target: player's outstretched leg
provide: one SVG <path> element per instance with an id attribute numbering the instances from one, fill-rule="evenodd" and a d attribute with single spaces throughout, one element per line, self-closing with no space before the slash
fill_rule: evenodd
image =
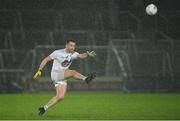
<path id="1" fill-rule="evenodd" d="M 65 79 L 72 78 L 79 80 L 83 80 L 87 82 L 85 83 L 88 83 L 92 81 L 96 76 L 96 75 L 95 71 L 94 73 L 87 74 L 89 75 L 87 77 L 81 74 L 74 70 L 69 70 L 69 69 L 65 71 L 64 76 Z"/>
<path id="2" fill-rule="evenodd" d="M 38 111 L 38 115 L 43 115 L 46 111 L 46 110 L 50 108 L 56 104 L 60 101 L 62 101 L 63 100 L 66 93 L 66 85 L 58 84 L 56 87 L 56 96 L 53 97 L 45 106 L 41 107 L 37 110 L 40 110 Z"/>

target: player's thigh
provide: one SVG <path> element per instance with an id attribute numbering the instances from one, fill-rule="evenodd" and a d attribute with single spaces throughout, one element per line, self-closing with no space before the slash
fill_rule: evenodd
<path id="1" fill-rule="evenodd" d="M 66 70 L 65 70 L 64 74 L 64 78 L 67 79 L 72 77 L 77 73 L 75 72 L 77 71 L 68 69 Z"/>
<path id="2" fill-rule="evenodd" d="M 56 87 L 56 95 L 59 97 L 64 98 L 65 94 L 66 94 L 67 86 L 66 85 L 58 84 Z"/>

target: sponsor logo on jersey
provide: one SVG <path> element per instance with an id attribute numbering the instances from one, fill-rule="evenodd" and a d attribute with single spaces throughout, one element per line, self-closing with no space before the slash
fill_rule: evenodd
<path id="1" fill-rule="evenodd" d="M 61 64 L 63 67 L 66 67 L 70 65 L 72 61 L 71 58 L 71 56 L 66 56 L 65 59 Z"/>

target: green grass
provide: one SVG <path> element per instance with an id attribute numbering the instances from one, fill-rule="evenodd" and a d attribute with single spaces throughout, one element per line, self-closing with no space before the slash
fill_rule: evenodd
<path id="1" fill-rule="evenodd" d="M 119 92 L 68 92 L 64 100 L 60 103 L 48 111 L 45 115 L 41 117 L 37 116 L 37 108 L 48 101 L 53 95 L 52 93 L 50 94 L 46 93 L 40 94 L 42 93 L 36 94 L 0 94 L 0 119 L 180 119 L 180 94 L 150 94 L 146 93 L 142 94 L 123 94 Z"/>

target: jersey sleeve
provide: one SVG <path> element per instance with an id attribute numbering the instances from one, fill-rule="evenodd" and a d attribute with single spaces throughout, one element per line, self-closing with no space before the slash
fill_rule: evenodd
<path id="1" fill-rule="evenodd" d="M 79 53 L 78 52 L 74 52 L 72 56 L 72 60 L 74 60 L 78 58 Z"/>
<path id="2" fill-rule="evenodd" d="M 57 51 L 55 51 L 49 55 L 51 58 L 51 59 L 55 59 L 57 55 Z"/>

